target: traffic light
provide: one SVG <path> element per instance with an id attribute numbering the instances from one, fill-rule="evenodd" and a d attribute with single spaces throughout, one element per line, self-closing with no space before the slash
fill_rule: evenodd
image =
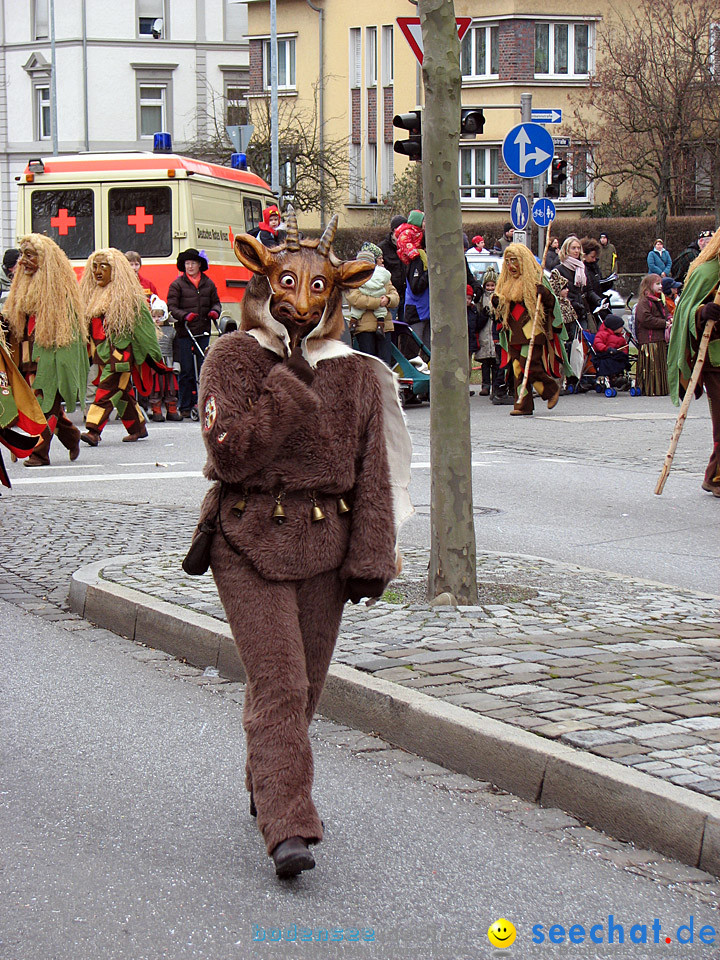
<path id="1" fill-rule="evenodd" d="M 421 134 L 422 120 L 422 112 L 419 108 L 408 113 L 393 116 L 393 126 L 410 132 L 410 140 L 394 141 L 394 152 L 404 155 L 413 160 L 418 161 L 422 160 L 422 138 Z"/>
<path id="2" fill-rule="evenodd" d="M 559 198 L 561 185 L 566 181 L 567 177 L 566 171 L 567 163 L 566 159 L 556 158 L 552 160 L 551 169 L 551 181 L 546 188 L 546 196 L 550 198 Z"/>
<path id="3" fill-rule="evenodd" d="M 485 121 L 483 109 L 478 107 L 461 108 L 461 139 L 473 138 L 483 131 Z"/>

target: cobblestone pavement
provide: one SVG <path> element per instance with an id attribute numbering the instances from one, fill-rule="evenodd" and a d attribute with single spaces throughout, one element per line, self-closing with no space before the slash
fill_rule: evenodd
<path id="1" fill-rule="evenodd" d="M 604 731 L 632 725 L 628 712 L 644 713 L 655 683 L 639 688 L 638 703 L 627 709 L 635 695 L 620 698 L 622 683 L 594 679 L 608 690 L 579 694 L 585 673 L 610 670 L 604 647 L 615 648 L 622 663 L 633 663 L 618 646 L 632 629 L 633 639 L 624 642 L 656 653 L 673 649 L 662 644 L 690 631 L 698 635 L 680 646 L 716 671 L 719 648 L 716 601 L 620 578 L 551 563 L 487 554 L 478 559 L 483 596 L 494 587 L 506 597 L 503 604 L 483 603 L 479 609 L 465 610 L 385 603 L 346 608 L 336 659 L 387 678 L 389 670 L 403 670 L 405 683 L 446 699 L 475 695 L 492 698 L 495 709 L 514 709 L 518 725 L 561 738 L 562 733 L 538 729 L 560 721 L 545 718 L 575 694 L 572 710 L 592 707 L 599 722 L 574 731 Z M 74 643 L 104 643 L 181 682 L 193 683 L 242 706 L 244 687 L 113 634 L 94 626 L 68 610 L 67 597 L 72 572 L 87 563 L 107 558 L 106 575 L 155 596 L 221 617 L 222 612 L 210 577 L 186 579 L 178 563 L 196 521 L 196 510 L 133 505 L 130 522 L 127 504 L 92 500 L 61 500 L 55 513 L 51 536 L 44 535 L 52 497 L 3 499 L 0 597 L 40 617 L 58 622 Z M 545 809 L 400 750 L 380 739 L 318 717 L 313 725 L 313 735 L 388 768 L 388 776 L 419 778 L 451 793 L 456 802 L 486 804 L 522 829 L 542 832 L 619 868 L 681 890 L 703 904 L 720 906 L 720 881 L 706 873 L 610 837 L 555 809 Z M 676 678 L 680 706 L 696 702 L 710 718 L 720 715 L 720 695 L 710 700 L 709 692 L 716 683 L 700 663 Z M 518 678 L 551 694 L 553 702 L 533 700 L 518 690 L 510 697 L 487 691 L 518 686 Z M 423 576 L 423 556 L 409 550 L 400 589 Z M 716 762 L 720 725 L 697 735 Z M 112 558 L 137 553 L 149 554 L 142 564 L 128 567 Z M 698 676 L 705 682 L 703 699 L 688 693 Z M 485 714 L 499 716 L 479 701 L 461 704 Z M 613 623 L 600 629 L 593 625 L 598 609 Z M 552 683 L 556 680 L 576 680 L 574 691 Z M 613 704 L 619 707 L 619 726 L 610 725 Z M 576 744 L 607 756 L 603 745 Z M 472 658 L 483 657 L 506 661 L 478 665 Z M 683 717 L 666 707 L 668 724 Z M 619 607 L 630 624 L 618 624 L 616 616 Z M 641 754 L 643 762 L 660 748 Z M 692 754 L 676 748 L 682 760 Z M 572 650 L 582 646 L 582 657 Z"/>
<path id="2" fill-rule="evenodd" d="M 430 607 L 426 605 L 382 602 L 372 606 L 346 607 L 335 660 L 544 736 L 584 749 L 705 794 L 720 798 L 720 628 L 717 598 L 535 558 L 482 553 L 478 567 L 484 602 L 475 607 Z M 134 562 L 115 561 L 103 569 L 104 578 L 224 620 L 212 577 L 188 578 L 180 568 L 181 554 L 165 553 Z M 403 578 L 390 588 L 398 600 L 404 585 L 422 580 L 426 561 L 418 550 L 407 552 Z"/>

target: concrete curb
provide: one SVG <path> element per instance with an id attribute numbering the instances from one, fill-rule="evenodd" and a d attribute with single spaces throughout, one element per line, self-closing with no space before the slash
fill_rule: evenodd
<path id="1" fill-rule="evenodd" d="M 559 743 L 340 664 L 331 667 L 318 710 L 324 716 L 377 735 L 402 748 L 459 773 L 490 782 L 522 798 L 561 809 L 618 838 L 667 855 L 720 877 L 720 802 L 608 760 Z M 71 608 L 83 617 L 124 636 L 182 658 L 199 667 L 215 666 L 224 677 L 242 681 L 246 678 L 228 625 L 210 617 L 102 579 L 101 572 L 107 560 L 88 565 L 73 574 L 69 598 Z"/>

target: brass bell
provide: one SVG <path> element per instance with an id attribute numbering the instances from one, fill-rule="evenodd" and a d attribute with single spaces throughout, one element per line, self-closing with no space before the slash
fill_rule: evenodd
<path id="1" fill-rule="evenodd" d="M 346 501 L 343 497 L 339 497 L 337 501 L 337 511 L 339 515 L 347 513 L 350 511 L 350 507 Z"/>
<path id="2" fill-rule="evenodd" d="M 231 511 L 236 517 L 240 517 L 246 508 L 247 503 L 245 497 L 243 496 L 232 506 Z"/>
<path id="3" fill-rule="evenodd" d="M 313 502 L 313 506 L 311 514 L 312 522 L 321 521 L 325 519 L 325 514 L 315 500 Z"/>
<path id="4" fill-rule="evenodd" d="M 278 498 L 275 507 L 272 514 L 272 518 L 278 525 L 282 524 L 286 522 L 286 515 L 284 510 L 282 504 Z"/>

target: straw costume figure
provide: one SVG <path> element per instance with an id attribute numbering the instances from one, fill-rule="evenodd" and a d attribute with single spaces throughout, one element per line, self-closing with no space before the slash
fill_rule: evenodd
<path id="1" fill-rule="evenodd" d="M 166 372 L 152 319 L 144 292 L 131 265 L 120 251 L 113 248 L 95 251 L 88 259 L 80 286 L 85 315 L 89 328 L 91 361 L 100 367 L 95 398 L 86 415 L 86 432 L 81 435 L 82 441 L 96 447 L 114 406 L 128 432 L 122 442 L 134 442 L 148 436 L 144 415 L 133 394 L 133 383 L 146 397 L 152 388 L 152 377 L 146 363 L 158 370 Z"/>
<path id="2" fill-rule="evenodd" d="M 39 442 L 24 462 L 29 468 L 50 465 L 49 453 L 52 438 L 55 434 L 69 452 L 70 461 L 78 458 L 80 432 L 67 416 L 84 397 L 89 366 L 87 355 L 85 330 L 76 276 L 66 255 L 50 238 L 37 234 L 29 234 L 20 241 L 21 256 L 17 264 L 4 312 L 9 329 L 12 358 L 26 382 L 32 388 L 48 424 Z"/>
<path id="3" fill-rule="evenodd" d="M 334 217 L 320 240 L 300 240 L 294 213 L 289 212 L 286 243 L 271 250 L 247 233 L 235 239 L 235 253 L 254 274 L 243 299 L 241 330 L 221 337 L 209 351 L 200 379 L 200 416 L 208 457 L 204 474 L 215 483 L 204 501 L 199 528 L 184 566 L 204 537 L 209 537 L 206 554 L 248 678 L 243 721 L 247 739 L 246 788 L 278 877 L 291 877 L 316 865 L 309 846 L 322 840 L 323 826 L 312 799 L 313 760 L 308 731 L 326 677 L 345 601 L 379 597 L 400 568 L 395 540 L 399 524 L 411 511 L 408 495 L 410 444 L 391 371 L 378 359 L 355 352 L 343 343 L 342 291 L 365 283 L 375 268 L 365 261 L 340 261 L 330 250 L 338 219 Z"/>
<path id="4" fill-rule="evenodd" d="M 14 458 L 23 458 L 29 456 L 43 433 L 48 427 L 34 392 L 22 376 L 13 361 L 7 348 L 3 329 L 0 324 L 0 444 L 10 450 Z M 11 484 L 0 453 L 0 484 L 9 488 Z"/>
<path id="5" fill-rule="evenodd" d="M 680 390 L 686 390 L 698 357 L 699 346 L 708 321 L 714 322 L 695 392 L 695 397 L 701 397 L 703 388 L 707 393 L 712 424 L 713 446 L 702 484 L 702 488 L 720 499 L 720 305 L 714 302 L 720 282 L 720 229 L 705 246 L 689 268 L 683 291 L 675 310 L 668 353 L 668 379 L 671 398 L 676 405 L 680 403 Z"/>
<path id="6" fill-rule="evenodd" d="M 515 405 L 510 415 L 532 415 L 534 407 L 530 384 L 547 403 L 549 410 L 556 406 L 560 393 L 558 379 L 564 367 L 570 373 L 561 339 L 566 336 L 559 304 L 544 278 L 540 267 L 528 248 L 522 244 L 510 243 L 503 252 L 503 264 L 493 301 L 500 323 L 500 341 L 503 352 L 502 365 L 509 361 L 512 365 L 515 381 Z M 535 336 L 531 355 L 527 393 L 520 400 L 519 393 L 534 331 Z M 536 304 L 540 296 L 540 314 L 536 321 Z"/>

